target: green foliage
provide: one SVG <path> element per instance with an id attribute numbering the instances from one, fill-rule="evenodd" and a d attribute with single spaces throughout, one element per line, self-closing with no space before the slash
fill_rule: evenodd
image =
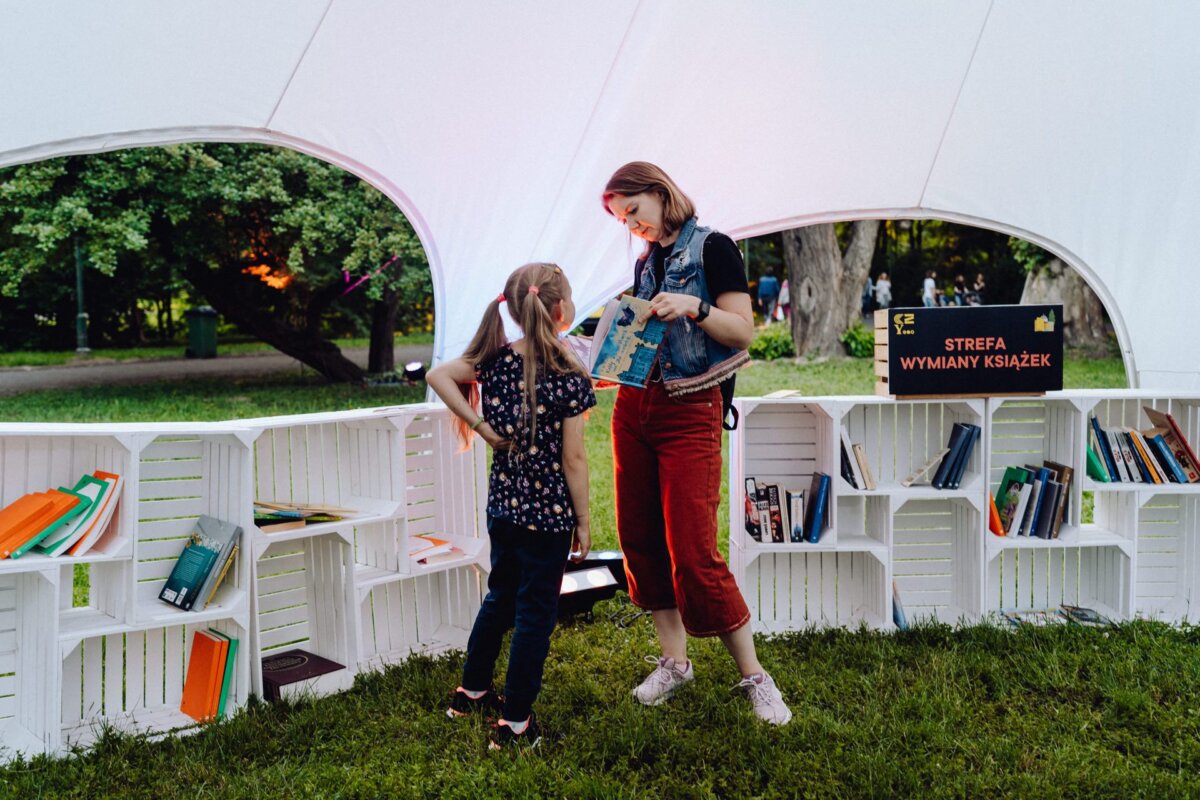
<path id="1" fill-rule="evenodd" d="M 850 355 L 856 358 L 873 358 L 875 340 L 874 331 L 867 329 L 859 320 L 838 338 L 846 347 Z"/>
<path id="2" fill-rule="evenodd" d="M 790 329 L 784 324 L 771 324 L 758 334 L 749 346 L 748 351 L 752 358 L 758 360 L 772 360 L 791 357 L 795 355 L 795 348 Z"/>
<path id="3" fill-rule="evenodd" d="M 1055 256 L 1039 246 L 1028 241 L 1015 237 L 1009 237 L 1008 244 L 1014 259 L 1019 263 L 1026 275 L 1040 269 L 1051 262 Z"/>

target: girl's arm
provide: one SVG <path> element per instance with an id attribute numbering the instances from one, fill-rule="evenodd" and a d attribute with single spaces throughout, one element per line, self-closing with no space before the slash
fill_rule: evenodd
<path id="1" fill-rule="evenodd" d="M 573 507 L 576 515 L 576 525 L 571 560 L 578 562 L 583 560 L 591 549 L 590 527 L 589 476 L 584 441 L 584 414 L 578 415 L 564 419 L 563 429 L 564 472 Z"/>
<path id="2" fill-rule="evenodd" d="M 460 357 L 443 363 L 432 369 L 426 374 L 426 381 L 448 408 L 470 426 L 483 419 L 475 410 L 459 388 L 460 385 L 474 383 L 476 379 L 474 365 Z M 483 422 L 473 428 L 493 449 L 507 446 L 507 440 L 500 436 L 487 422 Z"/>

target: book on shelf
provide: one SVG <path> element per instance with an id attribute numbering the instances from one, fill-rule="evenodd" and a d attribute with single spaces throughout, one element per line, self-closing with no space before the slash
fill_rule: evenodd
<path id="1" fill-rule="evenodd" d="M 938 490 L 944 488 L 952 468 L 965 444 L 965 439 L 969 434 L 969 430 L 965 424 L 956 422 L 952 427 L 948 440 L 946 453 L 943 457 L 931 481 L 931 485 Z"/>
<path id="2" fill-rule="evenodd" d="M 37 544 L 36 549 L 44 555 L 53 557 L 67 552 L 94 529 L 99 529 L 101 533 L 109 526 L 118 504 L 117 494 L 120 490 L 120 480 L 103 480 L 94 474 L 82 476 L 70 491 L 88 500 L 86 507 L 82 508 L 80 514 Z"/>
<path id="3" fill-rule="evenodd" d="M 215 717 L 219 719 L 224 719 L 226 715 L 226 710 L 235 674 L 236 655 L 238 648 L 239 640 L 213 628 L 208 628 L 208 633 L 223 639 L 227 642 L 227 653 L 220 687 L 218 691 L 218 702 Z"/>
<path id="4" fill-rule="evenodd" d="M 747 534 L 753 539 L 759 542 L 763 541 L 757 495 L 757 485 L 753 477 L 746 477 L 744 483 L 744 527 Z"/>
<path id="5" fill-rule="evenodd" d="M 1129 439 L 1119 427 L 1115 427 L 1109 430 L 1116 444 L 1120 450 L 1125 471 L 1128 475 L 1130 482 L 1149 482 L 1142 473 Z"/>
<path id="6" fill-rule="evenodd" d="M 31 494 L 38 499 L 35 512 L 23 517 L 23 524 L 11 526 L 0 539 L 0 558 L 18 558 L 28 550 L 65 524 L 70 518 L 78 514 L 84 498 L 67 490 L 53 490 Z"/>
<path id="7" fill-rule="evenodd" d="M 1093 627 L 1110 627 L 1114 625 L 1111 619 L 1090 608 L 1064 604 L 1060 608 L 1063 615 L 1070 622 L 1084 626 Z"/>
<path id="8" fill-rule="evenodd" d="M 1123 425 L 1120 430 L 1129 442 L 1145 482 L 1155 484 L 1161 484 L 1167 481 L 1160 471 L 1158 461 L 1150 454 L 1141 433 Z"/>
<path id="9" fill-rule="evenodd" d="M 795 543 L 804 541 L 805 497 L 805 492 L 801 490 L 793 491 L 788 489 L 785 493 L 787 498 L 789 526 L 789 541 Z"/>
<path id="10" fill-rule="evenodd" d="M 840 468 L 840 473 L 842 477 L 850 487 L 856 489 L 860 488 L 859 484 L 856 482 L 853 471 L 850 465 L 850 458 L 844 444 L 840 446 L 840 456 L 839 460 Z"/>
<path id="11" fill-rule="evenodd" d="M 304 528 L 308 523 L 304 517 L 291 517 L 268 512 L 261 512 L 255 508 L 254 525 L 264 533 L 277 533 Z"/>
<path id="12" fill-rule="evenodd" d="M 786 541 L 784 517 L 784 511 L 781 504 L 780 489 L 779 484 L 766 484 L 768 496 L 768 503 L 771 537 L 773 543 L 782 543 Z"/>
<path id="13" fill-rule="evenodd" d="M 1043 508 L 1046 484 L 1049 479 L 1049 470 L 1043 466 L 1027 465 L 1026 468 L 1033 474 L 1033 490 L 1027 515 L 1022 527 L 1022 533 L 1031 536 L 1035 536 L 1038 525 L 1039 517 Z"/>
<path id="14" fill-rule="evenodd" d="M 323 503 L 256 499 L 254 502 L 256 515 L 260 513 L 286 517 L 309 519 L 314 516 L 327 516 L 339 520 L 356 515 L 360 512 L 356 509 Z"/>
<path id="15" fill-rule="evenodd" d="M 437 538 L 429 534 L 410 534 L 409 539 L 409 559 L 418 560 L 448 552 L 454 549 L 454 545 L 448 540 Z"/>
<path id="16" fill-rule="evenodd" d="M 855 443 L 852 448 L 858 465 L 862 474 L 865 484 L 865 488 L 872 491 L 876 489 L 877 485 L 870 467 L 865 449 L 861 444 Z"/>
<path id="17" fill-rule="evenodd" d="M 988 528 L 990 532 L 997 536 L 1005 537 L 1005 531 L 996 503 L 995 498 L 990 495 L 988 497 Z"/>
<path id="18" fill-rule="evenodd" d="M 281 699 L 284 686 L 316 678 L 345 668 L 344 665 L 299 648 L 295 648 L 284 652 L 268 655 L 262 658 L 261 665 L 264 694 L 264 700 L 277 701 Z"/>
<path id="19" fill-rule="evenodd" d="M 668 325 L 657 317 L 649 316 L 650 301 L 627 295 L 608 301 L 596 328 L 589 353 L 588 370 L 592 377 L 609 382 L 641 387 L 645 386 Z"/>
<path id="20" fill-rule="evenodd" d="M 186 611 L 194 608 L 199 598 L 204 598 L 203 608 L 209 596 L 203 592 L 206 587 L 211 590 L 210 575 L 215 582 L 218 573 L 223 569 L 241 533 L 241 528 L 233 523 L 205 515 L 200 515 L 159 595 L 160 600 Z"/>
<path id="21" fill-rule="evenodd" d="M 1105 433 L 1109 441 L 1109 446 L 1114 458 L 1121 482 L 1136 482 L 1129 462 L 1127 446 L 1122 448 L 1122 439 L 1116 431 L 1106 428 Z"/>
<path id="22" fill-rule="evenodd" d="M 1013 536 L 1017 534 L 1014 524 L 1022 518 L 1025 504 L 1022 500 L 1027 500 L 1029 492 L 1024 491 L 1027 487 L 1031 490 L 1029 472 L 1021 467 L 1011 466 L 1006 468 L 995 496 L 994 501 L 998 509 L 1000 524 L 1003 531 L 1000 535 Z"/>
<path id="23" fill-rule="evenodd" d="M 1070 506 L 1069 501 L 1071 484 L 1074 477 L 1074 469 L 1066 465 L 1052 461 L 1047 461 L 1043 464 L 1056 473 L 1056 478 L 1061 485 L 1061 489 L 1058 500 L 1055 505 L 1051 525 L 1050 538 L 1059 538 L 1063 521 L 1068 517 Z"/>
<path id="24" fill-rule="evenodd" d="M 1044 483 L 1042 489 L 1041 497 L 1035 523 L 1036 527 L 1031 534 L 1043 539 L 1052 539 L 1053 525 L 1053 519 L 1063 486 L 1060 482 L 1048 477 Z"/>
<path id="25" fill-rule="evenodd" d="M 842 456 L 852 475 L 851 484 L 858 489 L 869 489 L 854 449 L 854 445 L 851 440 L 847 429 L 843 424 L 840 429 Z"/>
<path id="26" fill-rule="evenodd" d="M 1120 482 L 1121 478 L 1111 446 L 1109 439 L 1105 431 L 1101 428 L 1095 415 L 1090 415 L 1089 421 L 1098 454 L 1103 459 L 1107 471 L 1112 482 Z"/>
<path id="27" fill-rule="evenodd" d="M 1164 429 L 1153 428 L 1142 432 L 1144 437 L 1163 468 L 1165 473 L 1171 481 L 1179 483 L 1187 483 L 1187 476 L 1162 434 Z"/>
<path id="28" fill-rule="evenodd" d="M 901 481 L 901 485 L 906 488 L 918 483 L 922 477 L 939 464 L 949 451 L 949 448 L 943 448 L 934 454 L 925 462 L 914 470 Z"/>
<path id="29" fill-rule="evenodd" d="M 224 562 L 220 567 L 214 566 L 212 573 L 216 575 L 216 579 L 202 588 L 205 599 L 202 608 L 206 608 L 213 600 L 231 568 L 236 562 L 237 556 L 240 549 L 240 544 L 234 544 Z"/>
<path id="30" fill-rule="evenodd" d="M 119 507 L 123 488 L 123 479 L 119 474 L 98 470 L 92 473 L 92 477 L 107 482 L 108 488 L 96 518 L 87 528 L 81 537 L 66 550 L 67 554 L 73 556 L 83 556 L 104 538 L 113 525 L 112 521 Z"/>
<path id="31" fill-rule="evenodd" d="M 812 482 L 809 490 L 805 525 L 806 537 L 809 543 L 818 543 L 824 528 L 831 484 L 830 476 L 821 472 L 816 472 L 812 477 Z"/>
<path id="32" fill-rule="evenodd" d="M 199 722 L 208 722 L 215 718 L 220 704 L 220 694 L 230 641 L 206 630 L 196 630 L 193 635 L 191 650 L 188 660 L 180 711 Z"/>
<path id="33" fill-rule="evenodd" d="M 1152 425 L 1163 430 L 1163 437 L 1187 478 L 1187 482 L 1200 482 L 1200 461 L 1183 432 L 1172 415 L 1147 406 L 1143 406 L 1143 410 Z"/>
<path id="34" fill-rule="evenodd" d="M 1086 471 L 1089 477 L 1098 482 L 1106 483 L 1112 481 L 1100 457 L 1096 452 L 1092 444 L 1088 443 L 1086 455 L 1087 463 Z"/>
<path id="35" fill-rule="evenodd" d="M 953 489 L 959 488 L 972 454 L 981 434 L 980 426 L 968 423 L 968 434 L 947 479 L 946 488 Z"/>

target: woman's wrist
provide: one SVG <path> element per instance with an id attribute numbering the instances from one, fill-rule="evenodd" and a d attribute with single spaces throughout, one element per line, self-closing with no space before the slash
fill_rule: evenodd
<path id="1" fill-rule="evenodd" d="M 477 431 L 478 429 L 485 421 L 484 417 L 481 415 L 473 422 L 469 426 L 472 431 Z"/>

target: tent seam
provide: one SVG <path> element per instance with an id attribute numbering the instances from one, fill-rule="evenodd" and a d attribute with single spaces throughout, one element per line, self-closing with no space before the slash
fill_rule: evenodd
<path id="1" fill-rule="evenodd" d="M 334 0 L 329 0 L 326 7 L 311 34 L 292 70 L 263 127 L 269 130 L 274 118 L 287 94 L 294 79 L 304 61 L 311 46 L 323 25 L 324 21 L 332 7 Z"/>
<path id="2" fill-rule="evenodd" d="M 926 194 L 933 172 L 936 168 L 944 142 L 957 110 L 960 99 L 973 66 L 974 61 L 996 0 L 991 0 L 982 22 L 968 62 L 956 93 L 932 159 L 916 205 L 920 208 L 924 206 Z"/>
<path id="3" fill-rule="evenodd" d="M 579 154 L 587 140 L 598 109 L 603 99 L 607 95 L 609 83 L 625 49 L 627 41 L 642 4 L 642 0 L 638 0 L 622 38 L 589 115 L 576 147 L 561 180 L 542 227 L 534 241 L 529 258 L 532 259 L 534 253 L 538 252 L 547 229 L 570 176 L 574 170 Z"/>

